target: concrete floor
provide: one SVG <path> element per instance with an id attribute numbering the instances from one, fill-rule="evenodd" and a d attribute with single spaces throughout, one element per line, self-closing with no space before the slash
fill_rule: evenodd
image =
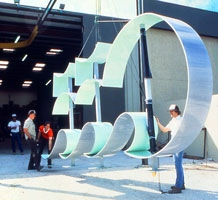
<path id="1" fill-rule="evenodd" d="M 175 181 L 175 171 L 172 157 L 162 158 L 160 160 L 161 167 L 159 172 L 156 176 L 152 176 L 151 168 L 147 167 L 136 167 L 141 164 L 141 160 L 131 158 L 122 153 L 104 159 L 105 168 L 99 168 L 100 164 L 99 159 L 82 157 L 76 160 L 76 166 L 72 167 L 70 160 L 64 160 L 58 159 L 53 161 L 52 169 L 45 168 L 40 172 L 27 170 L 27 166 L 29 158 L 29 151 L 27 146 L 25 146 L 25 155 L 11 155 L 11 149 L 0 143 L 1 147 L 0 156 L 0 200 L 33 200 L 37 199 L 56 200 L 100 200 L 104 199 L 125 200 L 158 199 L 170 199 L 175 200 L 179 199 L 204 200 L 213 200 L 218 199 L 218 163 L 211 161 L 205 162 L 205 160 L 198 161 L 194 160 L 184 159 L 184 165 L 186 189 L 182 194 L 161 194 L 159 190 L 158 180 L 160 176 L 161 188 L 166 192 Z M 42 165 L 46 165 L 46 161 L 42 160 Z"/>

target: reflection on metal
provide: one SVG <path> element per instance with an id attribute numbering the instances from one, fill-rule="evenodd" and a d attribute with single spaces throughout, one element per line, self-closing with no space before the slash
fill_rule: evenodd
<path id="1" fill-rule="evenodd" d="M 74 128 L 74 109 L 73 102 L 71 98 L 69 98 L 69 102 L 67 103 L 69 106 L 69 111 L 68 109 L 69 113 L 69 125 L 71 130 L 75 129 Z M 72 78 L 68 78 L 68 83 L 69 81 L 68 85 L 68 89 L 69 93 L 71 93 L 72 95 L 73 91 L 73 87 Z"/>
<path id="2" fill-rule="evenodd" d="M 62 93 L 56 100 L 54 105 L 52 114 L 55 115 L 68 115 L 70 107 L 70 103 L 68 102 L 75 102 L 76 94 L 77 93 Z"/>
<path id="3" fill-rule="evenodd" d="M 69 63 L 67 68 L 64 73 L 54 73 L 53 76 L 53 97 L 57 97 L 63 93 L 65 92 L 68 93 L 69 91 L 69 78 L 75 78 L 75 64 L 73 63 Z"/>
<path id="4" fill-rule="evenodd" d="M 93 156 L 100 151 L 105 144 L 110 134 L 112 129 L 112 125 L 109 123 L 101 123 L 95 122 L 97 123 L 91 122 L 93 123 L 88 123 L 83 127 L 82 131 L 77 129 L 78 130 L 61 130 L 60 133 L 61 135 L 64 132 L 66 136 L 68 133 L 67 139 L 68 143 L 65 145 L 64 143 L 58 145 L 63 145 L 64 148 L 65 146 L 65 150 L 61 152 L 58 152 L 59 156 L 63 159 L 74 158 L 76 158 L 83 155 L 84 154 L 88 156 Z"/>
<path id="5" fill-rule="evenodd" d="M 65 134 L 64 130 L 60 130 L 57 136 L 56 141 L 52 150 L 50 154 L 48 155 L 44 154 L 43 153 L 42 158 L 46 159 L 50 159 L 59 158 L 59 153 L 64 151 L 67 145 L 67 143 L 69 140 L 68 136 L 70 136 L 70 134 Z"/>
<path id="6" fill-rule="evenodd" d="M 203 126 L 207 116 L 211 100 L 213 83 L 212 78 L 212 71 L 209 57 L 206 48 L 198 34 L 187 24 L 179 20 L 155 14 L 151 13 L 147 13 L 139 16 L 127 23 L 116 38 L 111 48 L 110 53 L 107 58 L 103 78 L 103 87 L 122 87 L 125 70 L 128 59 L 132 51 L 140 36 L 140 25 L 144 24 L 146 30 L 147 30 L 159 22 L 164 21 L 170 26 L 175 33 L 181 45 L 185 55 L 188 74 L 188 87 L 186 103 L 182 120 L 181 125 L 175 136 L 163 149 L 152 156 L 163 156 L 179 152 L 185 149 L 193 142 L 200 132 L 200 131 Z M 121 48 L 123 54 L 119 54 Z M 117 59 L 117 55 L 119 55 L 119 60 Z M 150 156 L 143 156 L 146 158 Z M 124 42 L 128 40 L 128 43 Z M 117 66 L 119 66 L 119 71 L 117 67 Z"/>
<path id="7" fill-rule="evenodd" d="M 141 158 L 141 156 L 148 155 L 152 155 L 149 151 L 150 148 L 149 137 L 146 124 L 146 118 L 147 114 L 144 112 L 140 112 L 142 113 L 124 113 L 119 116 L 116 121 L 114 125 L 114 127 L 109 139 L 103 148 L 97 155 L 98 156 L 112 155 L 120 151 L 125 148 L 125 152 L 126 154 L 134 157 Z M 156 137 L 157 139 L 158 127 L 155 120 L 155 129 Z M 132 141 L 129 143 L 130 139 Z M 138 152 L 138 156 L 137 154 L 136 152 Z"/>
<path id="8" fill-rule="evenodd" d="M 101 64 L 105 62 L 108 53 L 111 46 L 111 44 L 98 42 L 96 45 L 95 49 L 90 57 L 86 59 L 82 58 L 76 58 L 75 63 L 69 63 L 68 67 L 64 73 L 54 73 L 53 78 L 53 97 L 58 97 L 53 108 L 53 115 L 69 115 L 70 129 L 60 130 L 58 136 L 66 137 L 67 143 L 61 143 L 62 138 L 57 137 L 53 150 L 50 155 L 43 155 L 44 158 L 48 158 L 51 156 L 55 158 L 60 157 L 64 159 L 69 158 L 75 158 L 84 154 L 87 153 L 87 156 L 91 156 L 97 153 L 104 145 L 107 139 L 111 132 L 112 126 L 110 123 L 101 123 L 100 91 L 100 87 L 102 82 L 99 78 L 98 69 L 98 64 Z M 73 104 L 91 105 L 96 96 L 96 113 L 97 123 L 88 123 L 83 127 L 82 131 L 77 129 L 73 129 Z M 78 85 L 82 84 L 79 89 L 77 93 L 73 93 L 72 83 L 72 79 L 75 79 L 75 84 Z M 93 78 L 93 67 L 95 72 Z M 63 149 L 62 152 L 58 150 Z"/>
<path id="9" fill-rule="evenodd" d="M 55 158 L 61 156 L 61 158 L 75 158 L 82 155 L 91 156 L 99 156 L 101 157 L 114 154 L 122 150 L 129 156 L 142 159 L 152 157 L 155 164 L 155 157 L 164 156 L 180 152 L 186 148 L 193 142 L 200 132 L 206 119 L 211 101 L 212 91 L 212 72 L 209 57 L 206 49 L 198 34 L 188 25 L 182 21 L 151 13 L 146 13 L 135 18 L 125 25 L 116 38 L 113 45 L 106 45 L 102 44 L 100 53 L 104 52 L 98 59 L 96 55 L 91 58 L 85 59 L 82 67 L 80 73 L 85 69 L 86 62 L 91 62 L 93 68 L 93 63 L 106 60 L 105 68 L 103 76 L 103 80 L 94 80 L 93 76 L 88 80 L 81 80 L 75 73 L 71 71 L 73 75 L 72 78 L 79 79 L 80 88 L 75 97 L 75 103 L 82 104 L 91 104 L 96 94 L 96 85 L 106 87 L 122 87 L 125 70 L 130 55 L 135 45 L 140 37 L 140 28 L 143 23 L 146 30 L 158 23 L 164 21 L 172 28 L 179 40 L 185 56 L 188 75 L 188 87 L 186 103 L 182 121 L 180 127 L 177 131 L 175 137 L 160 151 L 154 154 L 149 151 L 150 147 L 148 131 L 146 121 L 147 113 L 142 112 L 136 113 L 123 113 L 117 119 L 113 127 L 110 123 L 100 122 L 90 122 L 84 125 L 82 131 L 78 130 L 60 130 L 55 145 L 51 154 L 47 158 Z M 154 119 L 155 134 L 157 138 L 157 125 Z M 63 93 L 65 88 L 57 91 Z M 78 69 L 75 65 L 71 70 Z M 69 96 L 70 94 L 62 94 Z M 59 85 L 54 84 L 55 87 Z M 63 110 L 67 110 L 68 107 Z"/>
<path id="10" fill-rule="evenodd" d="M 96 120 L 97 122 L 101 122 L 102 120 L 101 111 L 101 107 L 100 92 L 100 88 L 98 84 L 95 84 L 95 100 L 96 116 Z M 94 79 L 97 80 L 99 79 L 99 71 L 98 67 L 99 67 L 97 63 L 94 63 Z"/>

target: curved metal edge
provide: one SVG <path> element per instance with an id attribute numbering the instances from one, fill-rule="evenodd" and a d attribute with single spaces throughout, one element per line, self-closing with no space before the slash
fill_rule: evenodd
<path id="1" fill-rule="evenodd" d="M 95 155 L 101 157 L 108 155 L 112 155 L 115 154 L 123 149 L 128 142 L 132 135 L 134 131 L 134 124 L 132 118 L 127 114 L 129 113 L 123 113 L 116 119 L 113 130 L 108 140 L 103 148 L 100 152 Z"/>
<path id="2" fill-rule="evenodd" d="M 84 154 L 90 152 L 92 150 L 95 140 L 94 127 L 93 129 L 92 123 L 89 122 L 85 124 L 81 132 L 81 134 L 78 143 L 77 143 L 75 148 L 73 152 L 67 156 L 66 157 L 65 159 L 72 158 L 76 158 L 83 155 Z"/>
<path id="3" fill-rule="evenodd" d="M 61 93 L 66 92 L 68 92 L 68 79 L 69 77 L 74 78 L 75 78 L 75 63 L 69 63 L 67 68 L 64 73 L 53 73 L 53 97 L 58 97 Z M 61 83 L 66 87 L 60 87 L 60 83 Z"/>
<path id="4" fill-rule="evenodd" d="M 91 151 L 84 154 L 88 157 L 93 157 L 102 150 L 102 149 L 105 145 L 112 132 L 113 128 L 112 124 L 107 122 L 92 122 L 92 125 L 94 129 L 95 135 L 95 142 Z"/>
<path id="5" fill-rule="evenodd" d="M 123 86 L 123 81 L 127 63 L 131 53 L 133 49 L 138 41 L 140 37 L 140 24 L 144 24 L 146 30 L 157 23 L 161 22 L 162 20 L 158 15 L 147 13 L 146 13 L 135 18 L 126 24 L 119 33 L 115 39 L 109 53 L 107 58 L 103 75 L 103 86 L 106 87 L 115 87 L 122 88 Z M 122 54 L 119 53 L 122 48 Z M 128 43 L 126 42 L 128 39 Z"/>
<path id="6" fill-rule="evenodd" d="M 58 73 L 53 73 L 53 97 L 57 97 L 64 92 L 68 92 L 68 77 L 63 76 L 62 78 L 62 76 L 60 77 L 57 76 Z"/>
<path id="7" fill-rule="evenodd" d="M 69 109 L 69 101 L 75 102 L 76 94 L 77 93 L 63 93 L 56 99 L 53 109 L 52 114 L 55 115 L 68 115 Z"/>
<path id="8" fill-rule="evenodd" d="M 82 85 L 84 81 L 85 81 L 88 79 L 92 79 L 93 77 L 93 64 L 96 63 L 101 64 L 105 63 L 106 58 L 111 47 L 111 44 L 108 43 L 98 42 L 95 47 L 95 48 L 89 58 L 76 58 L 75 61 L 76 68 L 75 73 L 75 85 L 78 86 Z"/>
<path id="9" fill-rule="evenodd" d="M 79 86 L 85 81 L 93 78 L 93 64 L 92 62 L 88 62 L 86 58 L 76 58 L 75 61 L 76 66 L 75 75 L 75 85 L 78 86 Z"/>
<path id="10" fill-rule="evenodd" d="M 98 80 L 91 79 L 93 80 L 86 80 L 80 87 L 77 93 L 75 100 L 75 104 L 80 105 L 92 105 L 96 94 L 96 90 L 95 85 L 98 85 L 99 89 L 101 86 L 100 81 Z"/>
<path id="11" fill-rule="evenodd" d="M 135 158 L 139 159 L 143 159 L 148 158 L 152 156 L 151 152 L 147 150 L 143 150 L 145 151 L 131 151 L 129 152 L 125 151 L 124 153 L 129 156 Z"/>
<path id="12" fill-rule="evenodd" d="M 64 129 L 66 136 L 67 134 L 67 142 L 66 147 L 64 151 L 65 152 L 59 153 L 60 158 L 65 159 L 74 151 L 79 140 L 79 138 L 81 134 L 81 130 L 80 129 L 76 129 L 70 130 L 72 129 L 66 129 L 65 131 Z"/>
<path id="13" fill-rule="evenodd" d="M 180 127 L 175 136 L 162 150 L 152 156 L 163 156 L 169 154 L 177 153 L 184 150 L 196 139 L 200 132 L 206 120 L 208 114 L 212 96 L 213 86 L 212 74 L 212 70 L 208 53 L 205 46 L 203 42 L 199 36 L 190 26 L 183 22 L 175 19 L 163 17 L 164 21 L 165 21 L 171 26 L 178 38 L 183 49 L 185 55 L 187 67 L 188 75 L 188 89 L 185 107 L 182 121 Z"/>
<path id="14" fill-rule="evenodd" d="M 125 152 L 129 152 L 148 151 L 150 148 L 150 141 L 147 126 L 147 113 L 145 112 L 134 112 L 132 113 L 128 113 L 131 117 L 134 123 L 135 131 L 134 137 L 132 142 L 130 146 L 125 150 Z M 158 132 L 158 128 L 157 123 L 155 117 L 154 118 L 155 137 L 157 140 Z"/>
<path id="15" fill-rule="evenodd" d="M 105 63 L 106 58 L 110 49 L 112 45 L 113 44 L 101 42 L 97 42 L 97 43 L 93 52 L 88 59 L 89 63 L 90 62 L 101 64 Z"/>
<path id="16" fill-rule="evenodd" d="M 51 159 L 60 158 L 59 155 L 60 152 L 64 152 L 65 149 L 67 144 L 67 136 L 65 132 L 65 129 L 61 129 L 58 133 L 57 136 L 54 146 L 50 154 L 43 154 L 41 157 L 44 159 Z"/>
<path id="17" fill-rule="evenodd" d="M 209 57 L 206 49 L 198 34 L 188 25 L 182 21 L 167 17 L 151 13 L 147 13 L 137 17 L 131 21 L 124 27 L 116 38 L 107 59 L 103 79 L 103 86 L 116 87 L 122 87 L 125 70 L 127 61 L 132 50 L 139 38 L 139 33 L 134 38 L 135 30 L 139 32 L 140 24 L 144 24 L 147 31 L 152 26 L 163 20 L 170 25 L 178 38 L 183 49 L 185 55 L 188 71 L 188 90 L 185 108 L 182 123 L 175 137 L 160 151 L 152 156 L 163 156 L 163 155 L 176 153 L 183 150 L 192 143 L 199 133 L 206 119 L 211 101 L 213 83 L 212 80 L 212 71 Z M 117 59 L 117 53 L 116 48 L 120 50 L 120 45 L 126 47 L 125 39 L 122 38 L 127 37 L 131 47 L 124 53 L 122 58 Z M 117 66 L 121 67 L 122 69 L 119 75 L 121 77 L 116 77 L 112 74 Z M 127 33 L 126 30 L 129 28 L 132 30 Z M 121 42 L 118 45 L 117 41 Z M 116 63 L 112 60 L 118 61 Z"/>

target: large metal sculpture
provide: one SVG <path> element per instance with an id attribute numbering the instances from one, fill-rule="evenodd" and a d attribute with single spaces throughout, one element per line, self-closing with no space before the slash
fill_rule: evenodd
<path id="1" fill-rule="evenodd" d="M 75 158 L 82 155 L 102 157 L 108 155 L 112 155 L 122 150 L 128 155 L 137 158 L 144 158 L 164 156 L 176 153 L 185 149 L 195 140 L 204 124 L 207 116 L 211 100 L 212 92 L 212 71 L 209 57 L 206 49 L 199 35 L 187 24 L 179 20 L 151 13 L 147 13 L 139 16 L 127 23 L 114 40 L 113 44 L 97 43 L 96 47 L 92 55 L 87 59 L 76 58 L 75 64 L 70 64 L 64 74 L 54 74 L 54 96 L 58 96 L 53 110 L 53 114 L 69 114 L 72 121 L 73 104 L 91 105 L 95 97 L 96 100 L 96 122 L 90 122 L 84 125 L 83 130 L 74 130 L 71 120 L 71 128 L 67 130 L 60 130 L 53 150 L 50 155 L 43 155 L 44 158 Z M 172 29 L 176 35 L 184 52 L 188 75 L 188 88 L 186 101 L 182 123 L 175 136 L 163 149 L 158 152 L 154 153 L 150 151 L 150 146 L 148 130 L 146 121 L 147 115 L 145 112 L 133 113 L 124 113 L 119 116 L 113 126 L 109 123 L 105 122 L 101 122 L 100 94 L 99 87 L 123 87 L 123 82 L 126 66 L 130 55 L 135 45 L 140 38 L 140 30 L 143 26 L 146 31 L 153 26 L 161 21 L 165 21 Z M 76 94 L 72 93 L 69 88 L 68 83 L 71 78 L 75 78 L 75 84 L 81 86 Z M 105 63 L 105 67 L 102 81 L 98 77 L 98 64 Z M 155 121 L 155 137 L 157 137 L 157 126 Z"/>

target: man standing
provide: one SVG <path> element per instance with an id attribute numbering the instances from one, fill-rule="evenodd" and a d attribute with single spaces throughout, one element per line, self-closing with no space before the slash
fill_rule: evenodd
<path id="1" fill-rule="evenodd" d="M 165 128 L 161 123 L 160 123 L 158 118 L 156 116 L 157 123 L 161 131 L 165 133 L 170 132 L 171 132 L 171 139 L 176 135 L 174 135 L 179 128 L 182 120 L 182 118 L 180 115 L 181 113 L 178 106 L 174 104 L 173 104 L 169 106 L 169 111 L 172 118 L 171 120 Z M 180 193 L 185 189 L 184 182 L 184 174 L 182 164 L 182 162 L 184 151 L 174 154 L 175 165 L 177 178 L 176 177 L 176 182 L 175 186 L 171 186 L 171 190 L 168 191 L 169 194 L 173 194 Z"/>
<path id="2" fill-rule="evenodd" d="M 41 160 L 41 156 L 43 152 L 45 145 L 49 144 L 48 145 L 48 153 L 50 153 L 52 148 L 53 131 L 52 130 L 50 126 L 50 122 L 45 122 L 45 124 L 41 126 L 40 126 L 38 135 L 37 142 L 39 142 L 39 152 L 38 156 L 37 165 L 40 165 Z M 51 168 L 51 159 L 48 159 L 48 168 Z"/>
<path id="3" fill-rule="evenodd" d="M 28 113 L 28 118 L 25 120 L 24 125 L 24 129 L 25 137 L 28 142 L 30 146 L 31 152 L 28 168 L 28 170 L 38 169 L 36 170 L 40 171 L 42 168 L 41 166 L 37 166 L 37 153 L 36 138 L 36 134 L 35 125 L 33 121 L 35 119 L 36 115 L 36 114 L 35 110 L 30 110 Z"/>
<path id="4" fill-rule="evenodd" d="M 15 142 L 17 141 L 20 152 L 23 155 L 24 154 L 21 142 L 21 134 L 20 136 L 21 130 L 21 124 L 19 120 L 16 120 L 16 114 L 12 114 L 12 121 L 10 121 L 8 125 L 8 130 L 9 128 L 11 139 L 12 145 L 12 149 L 14 156 L 16 153 L 16 149 Z"/>

